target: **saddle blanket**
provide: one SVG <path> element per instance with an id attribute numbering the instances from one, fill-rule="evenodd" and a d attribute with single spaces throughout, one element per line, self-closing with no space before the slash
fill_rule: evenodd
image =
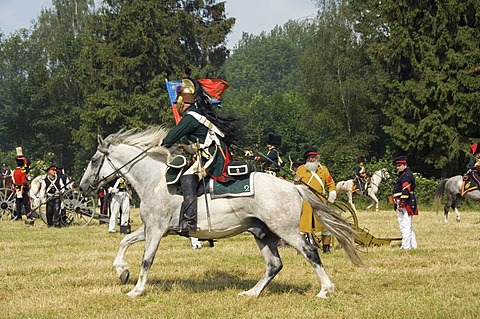
<path id="1" fill-rule="evenodd" d="M 477 181 L 470 175 L 464 175 L 461 191 L 461 196 L 464 197 L 466 193 L 473 190 L 477 190 L 479 189 Z"/>
<path id="2" fill-rule="evenodd" d="M 219 198 L 232 197 L 246 197 L 254 195 L 254 188 L 253 184 L 254 176 L 255 172 L 238 178 L 232 181 L 225 183 L 220 183 L 211 179 L 210 182 L 210 193 L 211 199 Z"/>

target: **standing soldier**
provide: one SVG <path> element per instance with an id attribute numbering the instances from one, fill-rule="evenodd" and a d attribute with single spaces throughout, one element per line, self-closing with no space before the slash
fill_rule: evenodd
<path id="1" fill-rule="evenodd" d="M 128 192 L 127 186 L 127 182 L 123 176 L 119 176 L 116 180 L 113 186 L 109 189 L 109 193 L 113 196 L 111 198 L 110 209 L 111 213 L 108 230 L 110 234 L 116 232 L 115 228 L 117 223 L 118 215 L 120 212 L 120 233 L 126 234 L 130 233 L 130 227 L 129 223 L 130 213 L 130 198 Z"/>
<path id="2" fill-rule="evenodd" d="M 280 156 L 280 154 L 277 148 L 281 145 L 281 136 L 277 135 L 273 133 L 269 132 L 267 135 L 267 145 L 268 153 L 264 156 L 256 156 L 254 159 L 261 162 L 262 169 L 266 172 L 274 176 L 277 176 L 281 166 L 283 162 Z"/>
<path id="3" fill-rule="evenodd" d="M 300 181 L 307 185 L 308 185 L 326 198 L 328 197 L 327 201 L 333 203 L 336 198 L 336 185 L 326 166 L 319 163 L 319 156 L 316 148 L 310 147 L 305 151 L 304 156 L 306 163 L 300 166 L 296 171 L 294 181 Z M 326 229 L 314 216 L 311 206 L 304 202 L 303 205 L 299 228 L 300 232 L 311 233 L 316 230 L 322 232 L 322 248 L 324 253 L 330 253 L 331 235 Z"/>
<path id="4" fill-rule="evenodd" d="M 29 162 L 27 158 L 21 153 L 21 148 L 17 148 L 17 165 L 12 174 L 12 181 L 14 185 L 15 194 L 16 202 L 16 207 L 15 220 L 22 220 L 22 208 L 24 209 L 27 219 L 31 219 L 30 205 L 30 201 L 28 195 L 28 181 L 27 176 L 29 169 Z"/>
<path id="5" fill-rule="evenodd" d="M 57 165 L 56 168 L 56 173 L 58 178 L 60 178 L 65 186 L 66 189 L 71 189 L 73 188 L 72 184 L 73 184 L 65 173 L 64 167 L 61 165 Z"/>
<path id="6" fill-rule="evenodd" d="M 73 187 L 72 183 L 68 177 L 65 173 L 64 168 L 62 165 L 56 165 L 56 175 L 62 182 L 64 186 L 64 189 L 62 189 L 62 193 L 63 193 L 67 190 L 73 189 Z M 65 205 L 63 200 L 62 198 L 60 205 L 60 216 L 61 224 L 66 224 L 68 223 Z"/>
<path id="7" fill-rule="evenodd" d="M 415 178 L 409 167 L 407 167 L 407 160 L 406 156 L 399 156 L 394 161 L 398 174 L 398 178 L 394 186 L 393 192 L 394 202 L 394 207 L 398 214 L 399 227 L 402 234 L 402 244 L 400 248 L 407 250 L 417 248 L 416 236 L 414 231 L 412 218 L 414 215 L 418 215 L 418 209 L 414 192 L 416 187 Z"/>
<path id="8" fill-rule="evenodd" d="M 3 165 L 2 163 L 2 187 L 5 188 L 10 188 L 12 181 L 12 172 L 8 167 L 8 165 L 4 163 Z"/>
<path id="9" fill-rule="evenodd" d="M 62 179 L 59 178 L 56 173 L 56 165 L 51 165 L 46 169 L 47 175 L 41 182 L 40 194 L 40 198 L 46 198 L 46 208 L 47 226 L 50 227 L 54 226 L 58 228 L 62 226 L 62 222 L 60 216 L 61 200 L 61 196 L 65 189 Z"/>

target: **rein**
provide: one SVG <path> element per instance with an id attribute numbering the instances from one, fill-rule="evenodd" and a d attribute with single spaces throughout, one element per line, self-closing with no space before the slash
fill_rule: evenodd
<path id="1" fill-rule="evenodd" d="M 95 177 L 94 181 L 90 184 L 90 188 L 94 190 L 96 190 L 101 183 L 108 180 L 111 177 L 118 174 L 119 172 L 122 176 L 124 175 L 120 172 L 123 168 L 132 163 L 142 156 L 146 154 L 149 150 L 156 146 L 157 145 L 152 145 L 144 150 L 134 157 L 118 168 L 116 168 L 114 164 L 111 160 L 108 155 L 108 151 L 104 151 L 98 150 L 99 152 L 103 154 L 102 161 L 95 175 Z M 100 179 L 100 171 L 103 166 L 105 159 L 107 159 L 107 160 L 110 165 L 114 170 L 114 171 L 106 176 L 101 177 Z"/>

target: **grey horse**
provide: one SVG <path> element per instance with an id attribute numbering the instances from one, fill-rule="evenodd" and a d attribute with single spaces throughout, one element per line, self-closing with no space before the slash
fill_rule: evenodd
<path id="1" fill-rule="evenodd" d="M 253 234 L 266 264 L 266 272 L 254 287 L 239 294 L 257 297 L 283 267 L 277 246 L 281 239 L 300 253 L 313 267 L 321 283 L 321 289 L 317 297 L 326 298 L 334 293 L 334 285 L 326 273 L 316 247 L 306 242 L 298 229 L 303 200 L 307 201 L 312 207 L 316 216 L 337 239 L 352 262 L 357 265 L 363 264 L 354 244 L 355 233 L 341 216 L 322 202 L 305 186 L 296 185 L 265 173 L 255 173 L 251 176 L 255 194 L 249 197 L 221 198 L 212 199 L 207 195 L 208 209 L 204 199 L 198 200 L 198 231 L 191 236 L 204 239 L 216 239 L 230 237 L 248 231 Z M 168 162 L 171 157 L 170 151 L 160 145 L 167 132 L 163 127 L 155 127 L 143 131 L 131 130 L 110 135 L 104 140 L 99 137 L 99 145 L 82 178 L 79 187 L 87 196 L 94 194 L 98 188 L 118 174 L 124 175 L 134 188 L 141 199 L 140 215 L 144 225 L 124 238 L 121 243 L 114 264 L 117 274 L 122 282 L 126 282 L 129 275 L 129 267 L 123 258 L 126 251 L 130 245 L 145 239 L 145 248 L 139 276 L 136 286 L 126 295 L 133 297 L 141 295 L 145 289 L 148 273 L 162 237 L 169 235 L 169 228 L 178 225 L 180 207 L 184 197 L 177 194 L 175 186 L 167 185 L 165 177 Z"/>
<path id="2" fill-rule="evenodd" d="M 435 207 L 438 209 L 443 193 L 447 193 L 446 194 L 447 199 L 444 208 L 444 220 L 446 224 L 448 221 L 448 214 L 451 207 L 455 211 L 456 217 L 457 222 L 460 222 L 461 216 L 460 212 L 458 210 L 458 206 L 462 203 L 464 199 L 475 201 L 480 201 L 480 190 L 473 190 L 466 193 L 462 195 L 463 175 L 455 175 L 455 176 L 442 180 L 436 190 L 434 202 Z"/>

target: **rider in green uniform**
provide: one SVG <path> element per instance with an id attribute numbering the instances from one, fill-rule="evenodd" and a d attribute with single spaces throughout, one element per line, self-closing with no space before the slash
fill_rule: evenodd
<path id="1" fill-rule="evenodd" d="M 182 80 L 182 88 L 177 100 L 177 108 L 182 117 L 181 121 L 167 135 L 161 144 L 166 147 L 170 147 L 184 136 L 192 143 L 190 147 L 197 156 L 194 163 L 189 167 L 180 179 L 181 188 L 184 199 L 181 209 L 181 218 L 178 233 L 187 236 L 197 230 L 197 188 L 199 180 L 208 177 L 220 182 L 226 182 L 229 178 L 226 172 L 227 165 L 232 159 L 227 144 L 235 140 L 235 118 L 223 116 L 216 114 L 207 100 L 201 87 L 195 79 L 187 78 Z"/>

